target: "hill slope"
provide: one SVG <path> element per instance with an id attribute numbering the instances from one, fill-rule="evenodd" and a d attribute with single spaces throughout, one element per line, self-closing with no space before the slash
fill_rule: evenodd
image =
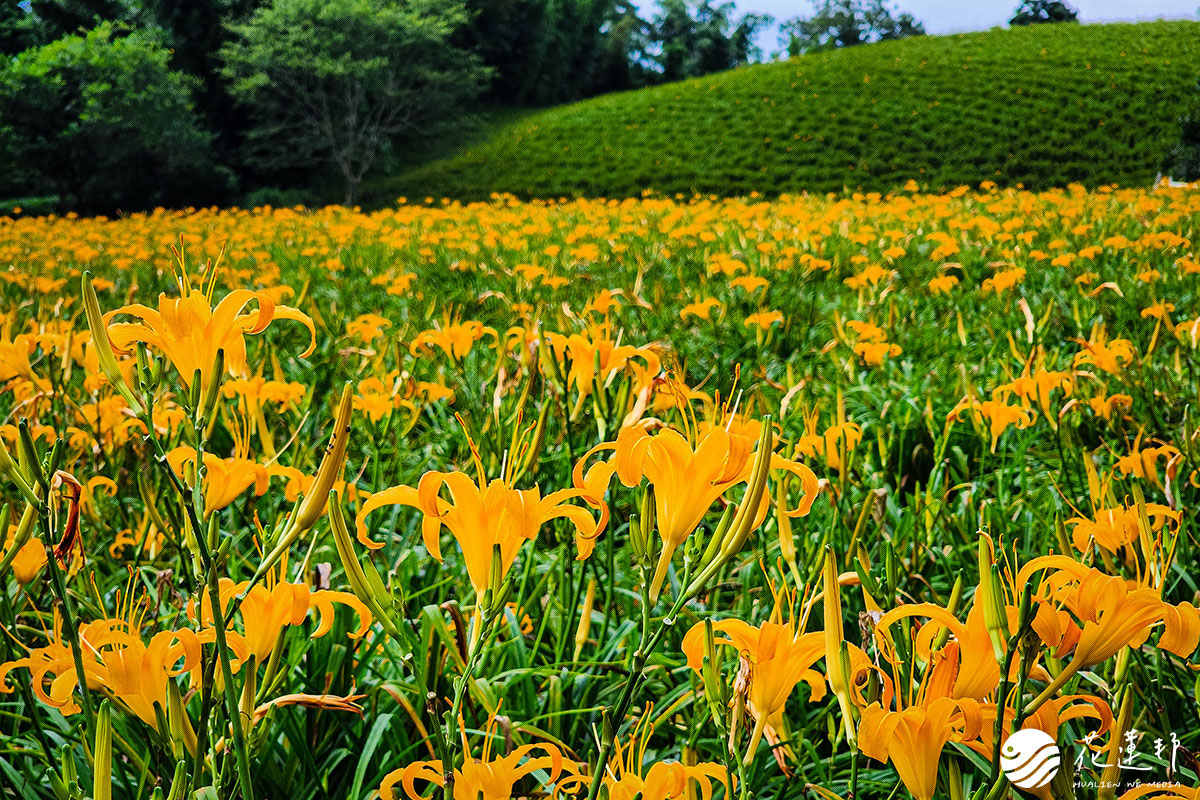
<path id="1" fill-rule="evenodd" d="M 1180 109 L 1195 102 L 1200 66 L 1200 22 L 1159 22 L 1111 25 L 1050 25 L 941 37 L 923 37 L 806 56 L 784 63 L 756 66 L 645 90 L 614 94 L 525 116 L 502 128 L 481 145 L 374 184 L 367 199 L 388 202 L 400 195 L 477 199 L 497 190 L 523 196 L 630 196 L 644 190 L 730 194 L 856 188 L 885 191 L 912 179 L 934 188 L 991 180 L 1035 188 L 1077 181 L 1088 185 L 1145 183 L 1154 177 L 1164 153 L 1176 139 Z"/>

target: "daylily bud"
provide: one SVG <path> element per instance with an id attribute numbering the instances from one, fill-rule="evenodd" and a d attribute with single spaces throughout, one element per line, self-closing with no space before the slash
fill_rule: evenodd
<path id="1" fill-rule="evenodd" d="M 202 371 L 198 368 L 194 370 L 190 384 L 188 385 L 187 402 L 188 409 L 194 414 L 198 411 L 202 398 Z"/>
<path id="2" fill-rule="evenodd" d="M 135 362 L 136 368 L 135 375 L 140 389 L 144 392 L 153 388 L 152 383 L 153 379 L 149 351 L 144 342 L 138 342 L 135 352 Z"/>
<path id="3" fill-rule="evenodd" d="M 27 418 L 22 417 L 18 424 L 18 454 L 20 467 L 33 483 L 39 486 L 45 491 L 48 487 L 48 480 L 42 463 L 37 454 L 36 448 Z"/>
<path id="4" fill-rule="evenodd" d="M 566 382 L 561 368 L 545 335 L 538 335 L 537 340 L 539 359 L 542 365 L 541 373 L 551 384 L 559 394 L 565 393 Z M 545 368 L 548 363 L 549 369 Z"/>
<path id="5" fill-rule="evenodd" d="M 55 797 L 55 800 L 71 800 L 72 796 L 67 786 L 58 774 L 51 770 L 48 777 L 51 789 Z"/>
<path id="6" fill-rule="evenodd" d="M 645 549 L 646 545 L 641 522 L 639 516 L 635 514 L 630 517 L 629 524 L 629 540 L 631 548 L 633 549 L 634 559 L 639 565 L 646 556 Z"/>
<path id="7" fill-rule="evenodd" d="M 601 415 L 606 417 L 608 413 L 608 409 L 604 390 L 605 388 L 601 380 L 604 373 L 602 366 L 599 348 L 593 352 L 593 396 Z"/>
<path id="8" fill-rule="evenodd" d="M 112 730 L 109 701 L 105 700 L 101 705 L 96 717 L 96 727 L 94 747 L 93 751 L 94 761 L 92 800 L 111 800 L 112 794 Z"/>
<path id="9" fill-rule="evenodd" d="M 564 706 L 563 681 L 560 675 L 553 675 L 548 679 L 547 698 L 547 706 L 546 710 L 548 721 L 549 732 L 557 738 L 561 738 L 562 730 L 562 713 Z"/>
<path id="10" fill-rule="evenodd" d="M 335 483 L 343 477 L 353 404 L 353 393 L 351 384 L 347 383 L 343 390 L 334 423 L 333 433 L 311 486 L 299 502 L 278 541 L 262 562 L 256 573 L 256 577 L 261 577 L 277 563 L 296 540 L 312 528 L 324 512 Z"/>
<path id="11" fill-rule="evenodd" d="M 797 580 L 797 584 L 802 583 L 799 578 L 799 572 L 797 562 L 797 552 L 795 538 L 792 528 L 791 519 L 786 513 L 787 481 L 786 475 L 776 483 L 776 515 L 777 529 L 781 556 Z"/>
<path id="12" fill-rule="evenodd" d="M 710 540 L 699 562 L 706 567 L 718 555 L 728 530 L 740 507 L 738 504 L 730 503 L 726 507 Z"/>
<path id="13" fill-rule="evenodd" d="M 41 502 L 34 490 L 17 463 L 13 460 L 1 438 L 0 440 L 0 472 L 7 476 L 17 487 L 21 495 L 34 507 L 41 507 Z"/>
<path id="14" fill-rule="evenodd" d="M 73 754 L 70 748 L 62 748 L 62 753 L 60 762 L 61 770 L 61 776 L 63 781 L 69 789 L 77 789 L 78 777 L 78 773 Z M 73 791 L 72 796 L 78 796 L 78 793 Z"/>
<path id="15" fill-rule="evenodd" d="M 205 421 L 210 419 L 220 395 L 221 377 L 224 373 L 225 356 L 224 349 L 222 348 L 217 350 L 214 360 L 211 373 L 213 377 L 208 386 L 204 388 L 204 392 L 200 397 L 200 418 Z"/>
<path id="16" fill-rule="evenodd" d="M 773 451 L 773 433 L 769 416 L 763 416 L 762 428 L 753 468 L 741 503 L 729 524 L 723 536 L 714 536 L 714 541 L 720 542 L 720 549 L 693 580 L 684 592 L 684 597 L 688 599 L 700 593 L 720 568 L 740 551 L 754 528 L 758 509 L 762 502 L 767 483 Z"/>
<path id="17" fill-rule="evenodd" d="M 187 773 L 187 765 L 185 761 L 181 760 L 177 762 L 175 772 L 171 784 L 170 792 L 167 797 L 167 800 L 184 800 L 186 794 L 190 784 Z"/>
<path id="18" fill-rule="evenodd" d="M 842 608 L 837 568 L 832 548 L 826 546 L 823 579 L 823 605 L 825 652 L 828 681 L 839 703 L 848 742 L 852 745 L 856 742 L 855 724 L 849 693 L 849 664 L 842 617 Z"/>
<path id="19" fill-rule="evenodd" d="M 1000 586 L 1000 572 L 994 561 L 992 540 L 985 534 L 981 534 L 978 547 L 978 559 L 980 579 L 977 591 L 981 593 L 982 610 L 985 624 L 997 662 L 1003 666 L 1007 651 L 1009 631 L 1006 605 Z"/>
<path id="20" fill-rule="evenodd" d="M 714 713 L 723 693 L 723 684 L 720 673 L 721 664 L 715 642 L 715 632 L 710 618 L 704 618 L 704 653 L 702 664 L 701 674 L 707 697 L 714 708 Z"/>
<path id="21" fill-rule="evenodd" d="M 491 553 L 491 563 L 489 573 L 489 585 L 487 591 L 490 595 L 489 599 L 498 597 L 502 590 L 502 584 L 504 577 L 503 557 L 501 551 L 500 545 L 497 543 L 493 545 Z M 484 606 L 484 610 L 490 613 L 491 609 L 489 604 L 485 601 Z"/>
<path id="22" fill-rule="evenodd" d="M 119 392 L 136 415 L 144 414 L 144 408 L 132 391 L 125 382 L 116 360 L 99 305 L 89 272 L 85 271 L 82 277 L 81 284 L 85 313 L 91 335 L 91 343 L 97 354 L 99 364 L 103 373 L 113 387 Z"/>
<path id="23" fill-rule="evenodd" d="M 353 391 L 349 381 L 344 387 L 335 419 L 333 433 L 330 443 L 327 447 L 311 487 L 302 500 L 294 523 L 302 534 L 311 528 L 324 512 L 329 493 L 335 483 L 343 476 L 353 405 Z"/>
<path id="24" fill-rule="evenodd" d="M 591 578 L 588 584 L 578 625 L 575 633 L 574 642 L 573 660 L 578 661 L 588 638 L 591 626 L 596 586 L 596 578 Z"/>
<path id="25" fill-rule="evenodd" d="M 705 542 L 702 528 L 698 528 L 693 533 L 683 544 L 685 569 L 690 565 L 694 565 L 699 562 Z"/>
<path id="26" fill-rule="evenodd" d="M 1054 529 L 1056 541 L 1059 549 L 1060 554 L 1069 554 L 1073 552 L 1073 547 L 1067 534 L 1060 514 L 1055 515 Z"/>
<path id="27" fill-rule="evenodd" d="M 382 582 L 370 561 L 361 562 L 354 550 L 340 505 L 334 495 L 328 505 L 328 515 L 337 550 L 353 593 L 365 604 L 387 633 L 396 638 L 400 637 L 400 630 L 391 615 L 391 598 L 384 592 L 377 595 L 375 585 L 382 589 Z M 368 577 L 368 568 L 375 581 Z"/>
<path id="28" fill-rule="evenodd" d="M 171 746 L 172 756 L 178 760 L 184 759 L 187 753 L 194 753 L 197 746 L 195 733 L 187 716 L 180 691 L 176 681 L 167 681 L 168 701 L 166 712 L 167 724 Z"/>
<path id="29" fill-rule="evenodd" d="M 655 537 L 651 536 L 651 532 L 655 530 L 656 524 L 656 505 L 654 501 L 654 492 L 651 486 L 647 485 L 642 494 L 640 501 L 640 509 L 641 530 L 643 537 L 643 550 L 649 558 L 653 559 L 654 555 Z"/>
<path id="30" fill-rule="evenodd" d="M 254 656 L 252 654 L 247 661 L 247 667 L 244 671 L 246 677 L 244 682 L 240 705 L 240 718 L 239 722 L 247 733 L 255 713 L 255 696 L 257 692 L 257 667 Z"/>
<path id="31" fill-rule="evenodd" d="M 870 566 L 865 553 L 860 551 L 855 560 L 855 571 L 859 579 L 862 588 L 865 594 L 871 598 L 872 602 L 877 603 L 882 596 L 882 589 L 870 571 Z"/>

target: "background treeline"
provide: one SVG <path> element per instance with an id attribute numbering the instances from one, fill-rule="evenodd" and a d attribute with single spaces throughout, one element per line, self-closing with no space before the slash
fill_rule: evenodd
<path id="1" fill-rule="evenodd" d="M 473 112 L 546 105 L 728 69 L 763 57 L 753 42 L 770 17 L 738 13 L 732 2 L 661 0 L 653 12 L 640 15 L 629 0 L 33 0 L 0 2 L 0 199 L 45 196 L 58 207 L 89 212 L 229 202 L 281 196 L 279 192 L 253 190 L 266 186 L 318 187 L 317 191 L 291 195 L 311 197 L 340 185 L 351 202 L 363 175 L 396 156 L 395 150 L 471 128 Z"/>
<path id="2" fill-rule="evenodd" d="M 814 173 L 791 153 L 767 155 L 743 143 L 712 169 L 703 166 L 725 141 L 777 135 L 757 119 L 740 119 L 741 132 L 712 144 L 703 136 L 748 98 L 764 96 L 753 81 L 728 85 L 734 93 L 704 117 L 661 114 L 666 98 L 644 93 L 609 98 L 638 115 L 618 130 L 607 129 L 573 106 L 561 110 L 585 127 L 539 151 L 537 124 L 517 137 L 515 149 L 487 145 L 503 162 L 481 180 L 475 167 L 448 175 L 439 164 L 469 146 L 493 143 L 531 110 L 595 96 L 695 78 L 776 57 L 820 52 L 923 35 L 922 23 L 883 0 L 820 0 L 809 15 L 780 22 L 777 53 L 764 53 L 758 44 L 777 21 L 766 15 L 739 12 L 731 0 L 658 0 L 654 7 L 620 0 L 0 0 L 0 214 L 70 211 L 101 213 L 219 204 L 358 203 L 366 181 L 395 176 L 394 186 L 420 186 L 405 177 L 429 165 L 438 179 L 429 192 L 473 196 L 489 191 L 636 191 L 663 183 L 655 174 L 671 164 L 672 183 L 726 193 L 841 185 L 840 173 Z M 899 177 L 905 157 L 871 144 L 873 137 L 821 129 L 820 147 Z M 1075 21 L 1075 11 L 1058 0 L 1023 0 L 1010 25 Z M 590 141 L 598 152 L 632 155 L 634 160 L 598 182 L 590 172 L 610 159 L 606 154 L 578 172 L 578 156 L 562 157 L 571 146 L 584 153 Z M 1195 142 L 1184 141 L 1171 156 L 1173 165 L 1195 163 Z M 968 152 L 1012 131 L 1002 128 L 964 142 Z M 821 121 L 801 112 L 794 140 Z M 834 120 L 862 93 L 850 93 L 827 115 Z M 633 132 L 657 113 L 646 129 L 666 134 L 661 140 Z M 841 76 L 833 75 L 832 98 L 846 92 Z M 1172 126 L 1179 111 L 1162 107 Z M 1021 147 L 1010 147 L 1009 170 Z"/>

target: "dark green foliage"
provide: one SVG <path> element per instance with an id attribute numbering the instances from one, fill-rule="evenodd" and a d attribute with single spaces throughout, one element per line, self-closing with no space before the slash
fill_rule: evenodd
<path id="1" fill-rule="evenodd" d="M 480 198 L 498 190 L 524 196 L 632 196 L 648 188 L 664 192 L 743 194 L 751 192 L 838 191 L 844 187 L 886 191 L 912 180 L 934 189 L 991 180 L 1038 189 L 1078 181 L 1088 185 L 1148 183 L 1178 136 L 1177 113 L 1163 111 L 1187 106 L 1200 64 L 1200 22 L 1160 22 L 1134 25 L 1038 26 L 946 37 L 919 37 L 804 56 L 786 63 L 750 67 L 710 77 L 596 99 L 524 117 L 455 157 L 412 170 L 371 190 L 376 202 L 389 202 L 398 196 Z"/>
<path id="2" fill-rule="evenodd" d="M 46 44 L 64 36 L 77 35 L 94 27 L 101 22 L 109 22 L 135 26 L 144 21 L 143 5 L 126 0 L 32 0 L 29 7 L 37 21 L 39 39 L 38 44 Z"/>
<path id="3" fill-rule="evenodd" d="M 1014 13 L 1013 17 L 1008 21 L 1011 26 L 1022 26 L 1036 24 L 1064 22 L 1078 22 L 1078 13 L 1074 8 L 1060 0 L 1024 0 Z"/>
<path id="4" fill-rule="evenodd" d="M 262 4 L 262 0 L 146 0 L 144 4 L 149 20 L 163 31 L 172 53 L 171 61 L 172 67 L 198 78 L 193 101 L 206 126 L 214 135 L 215 157 L 224 163 L 236 163 L 237 149 L 245 133 L 245 116 L 236 107 L 220 74 L 222 63 L 216 53 L 231 37 L 226 23 L 240 21 Z"/>
<path id="5" fill-rule="evenodd" d="M 799 17 L 783 22 L 781 29 L 788 53 L 793 56 L 806 53 L 925 34 L 924 25 L 909 14 L 894 11 L 882 0 L 825 0 L 811 17 Z"/>
<path id="6" fill-rule="evenodd" d="M 486 96 L 489 102 L 512 105 L 545 105 L 569 101 L 607 91 L 643 85 L 630 55 L 644 49 L 647 27 L 629 0 L 467 0 L 468 21 L 454 37 L 458 45 L 477 54 L 494 75 Z"/>
<path id="7" fill-rule="evenodd" d="M 21 54 L 0 72 L 0 160 L 11 166 L 3 177 L 5 194 L 58 194 L 67 208 L 88 212 L 148 208 L 160 204 L 205 203 L 204 188 L 220 184 L 219 173 L 208 160 L 210 138 L 197 124 L 189 100 L 192 80 L 168 67 L 169 52 L 153 34 L 145 31 L 121 32 L 106 22 L 83 36 L 69 36 Z"/>
<path id="8" fill-rule="evenodd" d="M 0 56 L 16 54 L 38 43 L 34 16 L 20 4 L 7 0 L 0 3 Z"/>
<path id="9" fill-rule="evenodd" d="M 737 15 L 733 1 L 714 4 L 709 0 L 660 0 L 653 18 L 647 22 L 630 0 L 467 0 L 469 22 L 456 37 L 456 43 L 480 55 L 484 64 L 494 70 L 494 78 L 486 97 L 491 103 L 522 106 L 551 104 L 729 69 L 761 57 L 753 38 L 773 18 L 758 14 Z"/>
<path id="10" fill-rule="evenodd" d="M 1200 181 L 1200 82 L 1191 99 L 1190 110 L 1180 118 L 1180 135 L 1176 145 L 1166 154 L 1161 171 L 1171 179 L 1190 182 Z"/>
<path id="11" fill-rule="evenodd" d="M 652 26 L 652 37 L 658 51 L 654 57 L 660 80 L 671 81 L 700 76 L 737 67 L 761 56 L 753 44 L 754 36 L 774 20 L 770 15 L 749 14 L 736 18 L 734 2 L 726 2 L 715 6 L 708 0 L 693 3 L 688 0 L 659 0 L 659 10 Z"/>
<path id="12" fill-rule="evenodd" d="M 465 20 L 463 4 L 439 0 L 275 0 L 256 11 L 247 22 L 230 27 L 237 37 L 221 51 L 231 91 L 252 114 L 251 143 L 256 147 L 255 160 L 268 167 L 298 168 L 321 162 L 335 167 L 345 181 L 345 203 L 354 203 L 361 180 L 388 147 L 392 136 L 425 132 L 428 126 L 448 117 L 479 92 L 488 73 L 475 56 L 451 45 L 450 37 Z"/>

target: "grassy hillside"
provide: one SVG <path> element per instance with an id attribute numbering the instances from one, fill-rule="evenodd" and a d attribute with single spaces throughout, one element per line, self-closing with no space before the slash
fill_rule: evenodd
<path id="1" fill-rule="evenodd" d="M 1194 88 L 1200 73 L 1200 22 L 1160 22 L 1131 25 L 1055 25 L 883 43 L 749 68 L 645 90 L 610 95 L 529 115 L 499 129 L 487 140 L 460 153 L 373 184 L 367 199 L 386 203 L 399 196 L 478 198 L 498 190 L 524 196 L 629 196 L 648 188 L 664 192 L 743 193 L 853 189 L 887 190 L 911 179 L 933 188 L 991 180 L 1036 188 L 1078 181 L 1090 185 L 1144 183 L 1154 177 L 1162 157 L 1177 136 L 1179 111 L 1198 99 Z"/>

